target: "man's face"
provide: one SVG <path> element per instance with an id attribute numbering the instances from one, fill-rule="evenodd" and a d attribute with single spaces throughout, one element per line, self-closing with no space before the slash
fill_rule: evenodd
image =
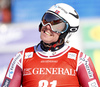
<path id="1" fill-rule="evenodd" d="M 42 40 L 46 43 L 51 44 L 49 43 L 56 42 L 58 40 L 60 33 L 53 32 L 51 29 L 50 25 L 45 25 L 47 26 L 42 26 L 41 33 L 40 37 L 41 39 Z"/>

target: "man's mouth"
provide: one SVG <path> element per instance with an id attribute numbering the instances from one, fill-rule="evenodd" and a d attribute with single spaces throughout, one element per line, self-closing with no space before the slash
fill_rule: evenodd
<path id="1" fill-rule="evenodd" d="M 51 34 L 45 31 L 44 32 L 44 33 L 50 36 L 51 36 Z"/>

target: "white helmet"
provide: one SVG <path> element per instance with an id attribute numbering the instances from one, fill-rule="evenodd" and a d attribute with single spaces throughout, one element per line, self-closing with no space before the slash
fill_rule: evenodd
<path id="1" fill-rule="evenodd" d="M 66 32 L 65 32 L 60 35 L 60 39 L 64 38 L 65 40 L 66 35 L 69 33 L 76 32 L 78 30 L 79 24 L 79 16 L 77 12 L 76 12 L 74 8 L 64 3 L 59 3 L 52 6 L 52 7 L 48 9 L 46 13 L 49 13 L 57 15 L 66 21 L 69 25 L 69 26 Z"/>

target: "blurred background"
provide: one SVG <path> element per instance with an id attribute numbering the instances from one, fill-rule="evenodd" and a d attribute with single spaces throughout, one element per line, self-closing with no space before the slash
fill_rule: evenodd
<path id="1" fill-rule="evenodd" d="M 99 69 L 100 63 L 99 64 L 100 58 L 100 0 L 37 0 L 0 0 L 0 86 L 2 82 L 4 77 L 9 63 L 12 57 L 14 57 L 16 53 L 26 48 L 34 45 L 39 43 L 40 41 L 40 34 L 38 30 L 38 26 L 44 13 L 48 9 L 53 5 L 57 3 L 65 3 L 70 5 L 75 8 L 78 13 L 80 17 L 80 26 L 79 31 L 74 34 L 73 35 L 69 40 L 69 45 L 70 45 L 78 49 L 79 49 L 89 56 L 91 57 L 96 69 L 98 75 L 100 80 L 100 67 Z"/>

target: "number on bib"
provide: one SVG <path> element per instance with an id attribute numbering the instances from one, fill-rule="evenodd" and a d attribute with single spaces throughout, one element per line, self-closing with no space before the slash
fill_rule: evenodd
<path id="1" fill-rule="evenodd" d="M 39 83 L 39 87 L 48 87 L 49 82 L 46 80 L 40 80 Z M 56 87 L 57 83 L 56 79 L 55 81 L 54 79 L 51 83 L 50 81 L 51 87 Z"/>

